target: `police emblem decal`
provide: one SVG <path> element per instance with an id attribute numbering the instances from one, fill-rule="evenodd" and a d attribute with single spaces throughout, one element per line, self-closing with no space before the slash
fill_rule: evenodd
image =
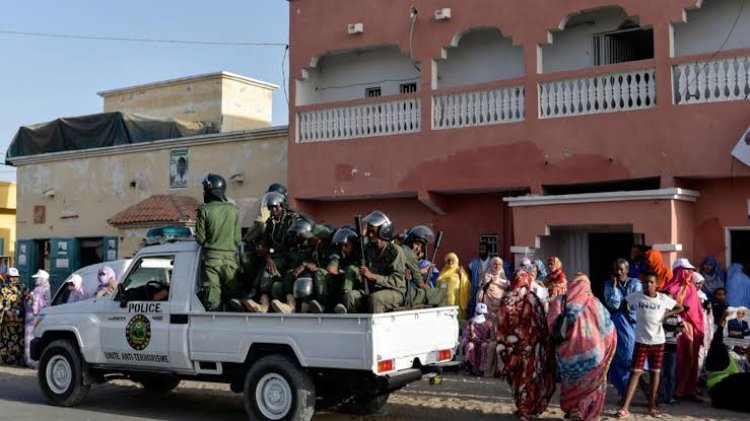
<path id="1" fill-rule="evenodd" d="M 141 351 L 146 349 L 150 341 L 151 333 L 150 322 L 147 317 L 141 314 L 136 314 L 128 323 L 126 327 L 126 338 L 128 343 L 134 350 Z"/>

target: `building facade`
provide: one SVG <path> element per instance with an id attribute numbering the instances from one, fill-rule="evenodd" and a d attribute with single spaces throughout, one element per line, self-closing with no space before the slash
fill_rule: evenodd
<path id="1" fill-rule="evenodd" d="M 13 256 L 15 251 L 16 229 L 16 190 L 17 186 L 15 182 L 0 182 L 0 256 L 7 257 Z"/>
<path id="2" fill-rule="evenodd" d="M 17 168 L 18 194 L 18 243 L 16 261 L 24 277 L 41 268 L 49 270 L 57 284 L 78 268 L 103 261 L 132 257 L 143 245 L 147 229 L 167 225 L 193 226 L 196 206 L 203 202 L 202 177 L 209 172 L 221 174 L 227 181 L 227 195 L 236 201 L 241 210 L 245 228 L 251 225 L 266 187 L 273 182 L 286 182 L 287 127 L 270 127 L 271 113 L 270 93 L 274 86 L 236 75 L 222 72 L 101 93 L 107 112 L 124 111 L 163 118 L 179 117 L 183 120 L 213 122 L 218 133 L 104 147 L 33 154 L 9 158 L 9 162 Z M 251 102 L 257 96 L 259 103 Z"/>
<path id="3" fill-rule="evenodd" d="M 681 255 L 694 260 L 712 254 L 725 264 L 734 261 L 750 263 L 747 233 L 750 168 L 729 154 L 750 124 L 750 9 L 735 0 L 590 0 L 552 1 L 366 0 L 291 0 L 290 5 L 291 89 L 288 180 L 297 206 L 321 219 L 344 224 L 352 215 L 378 208 L 391 214 L 400 229 L 423 222 L 445 232 L 444 251 L 458 251 L 465 264 L 481 240 L 490 240 L 504 259 L 560 254 L 570 272 L 583 270 L 599 281 L 609 276 L 611 259 L 628 256 L 631 244 L 643 243 L 664 251 L 670 261 Z"/>

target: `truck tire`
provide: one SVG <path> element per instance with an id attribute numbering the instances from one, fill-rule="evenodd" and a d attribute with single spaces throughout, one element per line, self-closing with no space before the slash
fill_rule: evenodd
<path id="1" fill-rule="evenodd" d="M 165 394 L 178 387 L 181 381 L 178 377 L 168 374 L 163 375 L 151 375 L 139 376 L 136 381 L 141 384 L 146 391 L 153 394 Z"/>
<path id="2" fill-rule="evenodd" d="M 41 357 L 38 372 L 38 380 L 45 396 L 49 402 L 55 405 L 66 407 L 74 406 L 81 402 L 88 393 L 90 386 L 83 383 L 84 375 L 84 364 L 77 345 L 69 339 L 52 341 L 44 350 Z"/>
<path id="3" fill-rule="evenodd" d="M 278 355 L 270 355 L 260 359 L 251 366 L 245 378 L 244 387 L 244 403 L 247 415 L 251 421 L 262 420 L 299 420 L 310 421 L 314 412 L 316 399 L 314 383 L 310 377 L 301 367 L 286 356 Z"/>
<path id="4" fill-rule="evenodd" d="M 356 397 L 341 406 L 341 412 L 354 415 L 368 415 L 376 413 L 378 411 L 386 404 L 389 397 L 389 393 L 385 393 L 380 395 L 370 396 L 362 396 Z"/>

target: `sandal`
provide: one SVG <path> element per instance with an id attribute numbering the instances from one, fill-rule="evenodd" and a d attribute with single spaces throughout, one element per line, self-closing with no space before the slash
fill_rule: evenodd
<path id="1" fill-rule="evenodd" d="M 649 410 L 649 415 L 654 418 L 661 418 L 662 416 L 662 414 L 655 408 L 653 408 Z"/>
<path id="2" fill-rule="evenodd" d="M 619 409 L 615 414 L 615 418 L 624 419 L 629 417 L 630 415 L 629 411 L 628 411 L 624 409 Z"/>

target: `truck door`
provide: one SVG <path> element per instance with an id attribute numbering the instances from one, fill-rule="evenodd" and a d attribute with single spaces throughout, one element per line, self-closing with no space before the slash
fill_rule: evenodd
<path id="1" fill-rule="evenodd" d="M 139 258 L 132 266 L 122 283 L 125 295 L 117 293 L 107 313 L 102 315 L 100 336 L 102 350 L 109 364 L 146 367 L 170 367 L 169 349 L 169 333 L 170 313 L 169 308 L 170 284 L 174 267 L 175 255 L 147 255 Z"/>

